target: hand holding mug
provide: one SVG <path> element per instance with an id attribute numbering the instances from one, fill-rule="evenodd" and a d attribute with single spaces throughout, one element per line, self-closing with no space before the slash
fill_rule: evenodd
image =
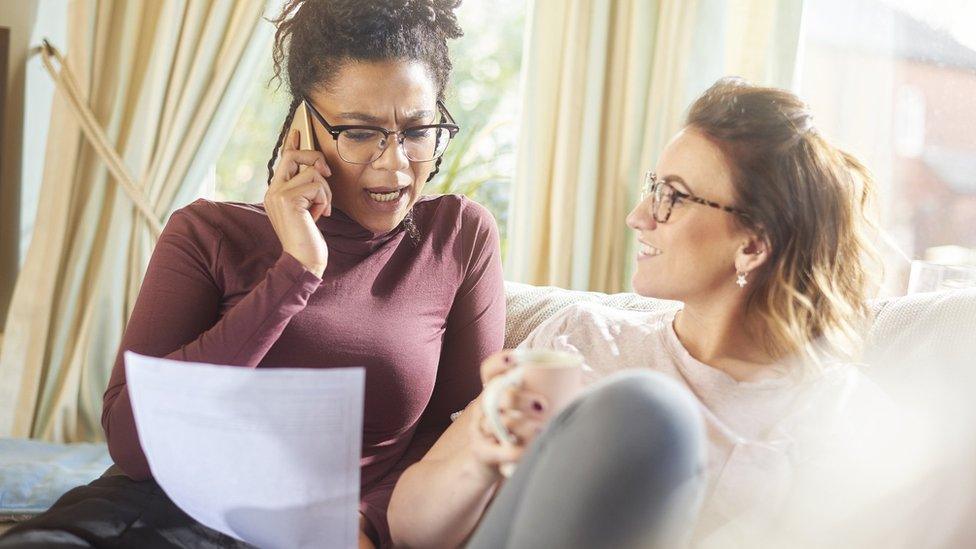
<path id="1" fill-rule="evenodd" d="M 578 395 L 582 388 L 582 361 L 578 355 L 560 351 L 524 349 L 504 352 L 488 359 L 482 367 L 482 374 L 485 385 L 481 398 L 481 416 L 478 422 L 479 429 L 490 433 L 503 446 L 523 449 L 542 429 L 546 423 L 554 417 Z M 514 469 L 514 463 L 503 463 L 499 469 L 504 476 L 509 476 Z"/>

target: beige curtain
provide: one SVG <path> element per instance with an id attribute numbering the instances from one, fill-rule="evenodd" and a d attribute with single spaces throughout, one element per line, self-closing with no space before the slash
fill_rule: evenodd
<path id="1" fill-rule="evenodd" d="M 126 320 L 132 307 L 159 228 L 172 211 L 195 198 L 242 104 L 240 99 L 259 56 L 268 54 L 269 25 L 260 23 L 266 0 L 72 0 L 68 5 L 70 26 L 52 114 L 36 228 L 17 283 L 7 320 L 0 364 L 0 436 L 33 437 L 59 441 L 97 440 L 100 436 L 101 399 Z M 96 150 L 90 129 L 83 134 L 79 120 L 87 109 L 116 155 Z M 78 113 L 63 90 L 72 77 L 86 104 Z"/>
<path id="2" fill-rule="evenodd" d="M 791 85 L 803 0 L 534 0 L 527 23 L 521 94 L 522 132 L 519 139 L 511 206 L 506 274 L 509 280 L 587 290 L 614 292 L 628 289 L 636 243 L 623 222 L 636 196 L 639 175 L 654 164 L 658 152 L 678 128 L 690 100 L 721 76 L 734 73 L 757 82 L 786 86 Z"/>

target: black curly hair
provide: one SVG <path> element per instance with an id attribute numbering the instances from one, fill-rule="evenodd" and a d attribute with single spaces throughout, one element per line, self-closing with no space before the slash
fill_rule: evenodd
<path id="1" fill-rule="evenodd" d="M 269 20 L 277 27 L 273 48 L 274 76 L 271 81 L 282 79 L 282 68 L 286 69 L 287 84 L 292 100 L 268 165 L 268 184 L 272 180 L 275 161 L 300 101 L 315 89 L 328 88 L 344 64 L 353 61 L 414 60 L 424 63 L 434 79 L 439 100 L 443 100 L 451 68 L 447 40 L 463 36 L 454 13 L 461 0 L 289 0 L 277 18 Z M 439 158 L 428 181 L 438 172 L 441 163 Z"/>

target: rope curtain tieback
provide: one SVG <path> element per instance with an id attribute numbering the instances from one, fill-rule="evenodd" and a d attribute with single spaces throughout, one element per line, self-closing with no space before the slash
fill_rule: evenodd
<path id="1" fill-rule="evenodd" d="M 142 188 L 131 176 L 90 109 L 72 73 L 66 64 L 63 56 L 47 39 L 43 39 L 40 51 L 43 65 L 51 76 L 57 88 L 68 101 L 86 136 L 98 154 L 104 161 L 114 177 L 121 185 L 126 194 L 145 218 L 154 237 L 158 239 L 163 229 L 163 224 L 154 212 Z M 61 67 L 59 71 L 55 66 L 55 62 Z"/>

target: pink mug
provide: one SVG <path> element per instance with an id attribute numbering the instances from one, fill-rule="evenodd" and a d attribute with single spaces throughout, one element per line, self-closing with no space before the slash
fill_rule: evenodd
<path id="1" fill-rule="evenodd" d="M 504 425 L 499 410 L 500 398 L 509 387 L 521 387 L 542 395 L 547 399 L 548 407 L 545 416 L 547 420 L 553 418 L 573 400 L 582 391 L 582 360 L 579 355 L 563 351 L 540 349 L 517 349 L 510 356 L 515 364 L 511 370 L 493 379 L 486 385 L 482 399 L 482 410 L 495 435 L 502 443 L 513 444 L 517 442 L 516 437 Z M 507 477 L 514 471 L 514 464 L 506 464 L 501 467 L 501 473 Z"/>

